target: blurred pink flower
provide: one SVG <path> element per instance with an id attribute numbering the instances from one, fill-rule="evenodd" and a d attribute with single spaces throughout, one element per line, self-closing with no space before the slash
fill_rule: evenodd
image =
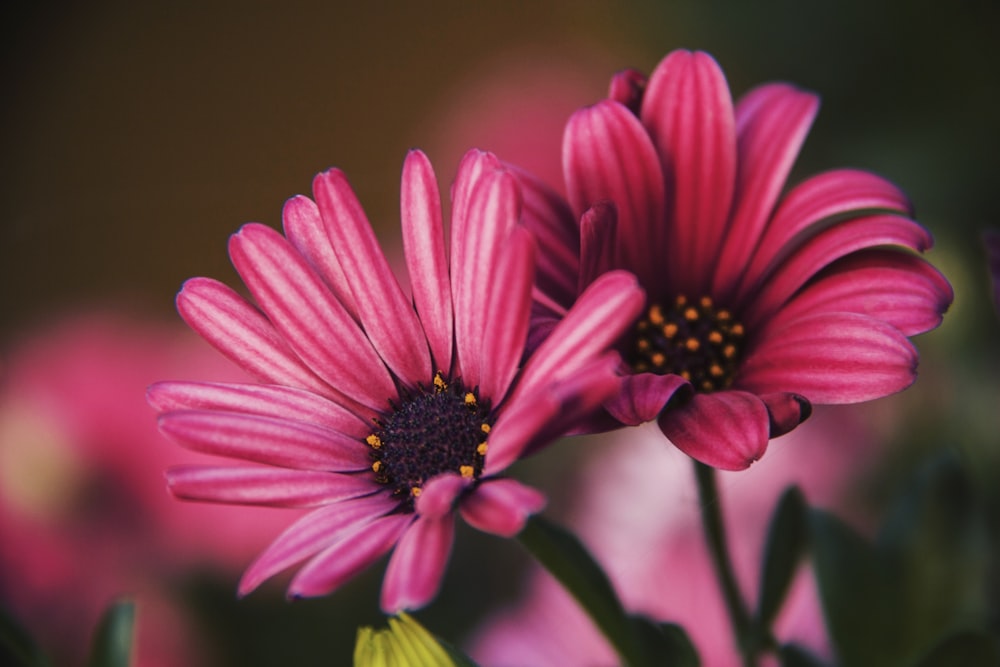
<path id="1" fill-rule="evenodd" d="M 618 389 L 617 354 L 606 350 L 637 314 L 643 297 L 632 276 L 616 271 L 597 280 L 522 368 L 534 272 L 534 241 L 521 224 L 517 183 L 492 155 L 472 150 L 462 162 L 454 185 L 449 268 L 437 180 L 425 155 L 413 150 L 404 164 L 401 197 L 404 251 L 413 293 L 411 300 L 400 287 L 344 174 L 334 169 L 317 175 L 312 186 L 316 201 L 301 196 L 290 199 L 283 210 L 285 236 L 259 224 L 246 224 L 229 242 L 231 260 L 257 302 L 256 307 L 219 282 L 204 277 L 188 280 L 178 297 L 178 309 L 190 326 L 265 384 L 163 383 L 150 388 L 149 401 L 160 413 L 160 430 L 188 448 L 263 465 L 187 466 L 168 471 L 169 487 L 182 499 L 313 508 L 278 537 L 245 572 L 238 591 L 244 595 L 276 573 L 306 560 L 288 586 L 291 596 L 326 595 L 392 549 L 380 600 L 386 612 L 422 607 L 435 596 L 452 546 L 455 508 L 474 528 L 511 537 L 545 504 L 540 492 L 499 475 L 525 452 L 546 444 Z"/>
<path id="2" fill-rule="evenodd" d="M 571 510 L 567 522 L 603 565 L 628 610 L 684 626 L 699 652 L 704 666 L 721 667 L 743 664 L 734 646 L 730 624 L 699 521 L 698 497 L 689 461 L 677 451 L 662 446 L 662 436 L 650 426 L 616 432 L 613 443 L 603 446 L 588 463 L 574 485 L 588 489 Z M 767 521 L 781 493 L 791 484 L 799 484 L 812 504 L 827 506 L 837 503 L 856 471 L 856 457 L 863 455 L 871 439 L 854 409 L 841 407 L 821 409 L 812 421 L 774 445 L 772 454 L 746 472 L 720 474 L 719 485 L 727 513 L 727 531 L 736 574 L 747 599 L 755 599 Z M 544 570 L 532 570 L 522 601 L 487 620 L 469 643 L 471 656 L 485 667 L 605 666 L 618 664 L 616 655 L 574 600 Z M 794 582 L 774 628 L 780 642 L 795 642 L 824 657 L 831 654 L 815 587 L 808 568 L 802 568 Z"/>
<path id="3" fill-rule="evenodd" d="M 568 203 L 533 177 L 522 174 L 527 222 L 539 239 L 538 312 L 531 339 L 541 340 L 583 288 L 604 271 L 620 267 L 634 272 L 647 293 L 646 311 L 617 345 L 623 354 L 624 390 L 605 405 L 610 424 L 637 424 L 656 418 L 663 433 L 685 453 L 721 469 L 743 469 L 762 456 L 769 440 L 792 429 L 808 416 L 812 404 L 856 403 L 899 391 L 914 381 L 918 354 L 907 337 L 935 328 L 952 299 L 950 284 L 918 254 L 931 246 L 930 234 L 911 219 L 911 205 L 897 187 L 876 175 L 856 170 L 837 170 L 814 176 L 781 196 L 784 183 L 818 108 L 818 97 L 783 83 L 760 85 L 734 104 L 723 74 L 709 54 L 679 50 L 667 55 L 649 78 L 630 70 L 614 77 L 609 99 L 577 111 L 567 124 L 562 148 Z"/>
<path id="4" fill-rule="evenodd" d="M 167 630 L 182 625 L 179 613 L 173 612 L 157 582 L 195 564 L 233 567 L 251 554 L 279 517 L 247 517 L 245 512 L 213 507 L 207 512 L 177 505 L 162 489 L 163 467 L 183 459 L 198 460 L 198 455 L 179 456 L 157 431 L 142 396 L 147 386 L 156 379 L 171 375 L 213 375 L 237 379 L 245 376 L 182 327 L 153 324 L 106 312 L 77 316 L 35 333 L 5 353 L 0 399 L 0 602 L 50 645 L 60 644 L 71 652 L 82 652 L 104 607 L 119 595 L 138 595 L 140 631 L 139 665 L 164 664 L 153 657 L 168 657 L 175 664 L 188 664 L 188 657 L 179 657 L 182 643 Z M 147 648 L 177 643 L 173 651 Z"/>

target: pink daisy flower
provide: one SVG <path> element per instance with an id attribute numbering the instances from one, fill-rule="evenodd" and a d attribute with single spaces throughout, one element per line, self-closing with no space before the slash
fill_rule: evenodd
<path id="1" fill-rule="evenodd" d="M 187 280 L 177 299 L 179 312 L 192 328 L 261 381 L 257 384 L 160 383 L 149 389 L 149 401 L 158 410 L 161 430 L 185 447 L 259 465 L 185 466 L 168 470 L 169 489 L 180 498 L 215 502 L 315 508 L 290 525 L 247 569 L 238 588 L 243 596 L 274 574 L 304 561 L 289 585 L 290 597 L 325 595 L 392 549 L 380 600 L 385 612 L 421 607 L 436 594 L 453 540 L 455 508 L 474 528 L 512 537 L 545 502 L 540 492 L 500 475 L 512 462 L 566 432 L 578 420 L 618 390 L 618 353 L 607 350 L 641 311 L 643 296 L 632 275 L 616 271 L 593 283 L 542 346 L 522 364 L 530 314 L 536 243 L 519 221 L 521 205 L 517 182 L 491 154 L 472 151 L 462 160 L 452 194 L 451 249 L 448 257 L 436 179 L 426 156 L 412 151 L 404 165 L 401 194 L 402 229 L 412 299 L 401 289 L 345 176 L 335 169 L 319 174 L 313 182 L 314 201 L 298 195 L 283 208 L 284 236 L 261 224 L 247 224 L 230 238 L 229 255 L 257 305 L 212 278 Z"/>
<path id="2" fill-rule="evenodd" d="M 568 203 L 530 175 L 522 174 L 527 222 L 539 238 L 539 274 L 532 342 L 541 341 L 594 278 L 610 268 L 632 270 L 648 294 L 644 312 L 617 344 L 623 358 L 624 389 L 605 404 L 607 425 L 632 425 L 657 418 L 662 431 L 674 444 L 698 461 L 723 469 L 744 469 L 763 454 L 769 439 L 791 430 L 811 413 L 811 404 L 853 403 L 892 394 L 913 382 L 918 354 L 907 337 L 937 327 L 953 296 L 949 283 L 918 254 L 932 246 L 931 234 L 911 219 L 911 204 L 896 186 L 868 172 L 844 169 L 811 177 L 782 195 L 786 178 L 818 108 L 818 97 L 781 82 L 759 86 L 734 104 L 721 69 L 708 54 L 680 50 L 667 55 L 649 78 L 630 70 L 613 78 L 610 98 L 574 113 L 564 130 L 563 159 Z"/>

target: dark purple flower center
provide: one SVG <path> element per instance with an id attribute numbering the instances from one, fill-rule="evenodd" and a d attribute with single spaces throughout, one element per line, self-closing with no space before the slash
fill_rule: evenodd
<path id="1" fill-rule="evenodd" d="M 691 301 L 682 295 L 677 297 L 669 307 L 656 303 L 650 305 L 644 317 L 637 322 L 626 348 L 626 360 L 635 372 L 651 372 L 659 374 L 676 374 L 689 381 L 696 390 L 706 392 L 724 389 L 732 383 L 743 349 L 745 333 L 743 325 L 734 319 L 730 310 L 715 307 L 710 296 Z"/>
<path id="2" fill-rule="evenodd" d="M 412 511 L 414 500 L 420 493 L 426 481 L 441 473 L 454 472 L 473 480 L 481 474 L 487 449 L 487 437 L 492 424 L 489 405 L 479 400 L 476 389 L 468 390 L 459 378 L 447 383 L 439 372 L 429 388 L 423 388 L 402 397 L 398 405 L 392 404 L 392 413 L 376 422 L 376 429 L 366 438 L 376 481 L 389 486 L 402 503 L 401 509 Z"/>

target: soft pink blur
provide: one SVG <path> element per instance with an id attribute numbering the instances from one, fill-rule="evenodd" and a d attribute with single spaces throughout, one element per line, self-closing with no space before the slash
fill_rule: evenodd
<path id="1" fill-rule="evenodd" d="M 696 645 L 704 665 L 722 667 L 741 664 L 734 648 L 731 629 L 701 529 L 698 500 L 691 459 L 664 443 L 660 431 L 649 425 L 616 433 L 613 443 L 603 444 L 575 483 L 574 511 L 565 523 L 580 537 L 607 571 L 628 609 L 682 625 Z M 720 473 L 718 479 L 734 567 L 746 599 L 755 604 L 761 555 L 769 518 L 781 493 L 791 484 L 799 484 L 811 505 L 834 506 L 857 478 L 857 462 L 872 455 L 866 449 L 872 440 L 856 407 L 823 409 L 798 430 L 772 443 L 771 455 L 740 473 Z M 521 604 L 496 614 L 470 642 L 472 657 L 487 667 L 532 667 L 550 665 L 615 665 L 615 655 L 572 599 L 544 572 L 534 571 Z M 775 626 L 779 641 L 798 643 L 825 657 L 830 653 L 813 578 L 801 568 Z"/>
<path id="2" fill-rule="evenodd" d="M 205 459 L 170 445 L 157 431 L 155 416 L 145 402 L 145 389 L 153 381 L 169 377 L 242 379 L 244 375 L 180 325 L 156 325 L 108 312 L 75 317 L 30 335 L 5 353 L 0 393 L 0 603 L 44 644 L 78 656 L 84 651 L 102 610 L 117 596 L 135 596 L 138 610 L 138 665 L 191 664 L 181 616 L 164 589 L 165 578 L 177 576 L 197 565 L 234 573 L 290 518 L 287 513 L 181 503 L 168 495 L 162 471 L 170 464 Z"/>

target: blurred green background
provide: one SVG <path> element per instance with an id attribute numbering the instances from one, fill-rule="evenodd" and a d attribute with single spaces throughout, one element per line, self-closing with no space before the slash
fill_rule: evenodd
<path id="1" fill-rule="evenodd" d="M 967 0 L 950 4 L 914 2 L 569 2 L 366 2 L 129 3 L 95 2 L 9 3 L 1 12 L 3 104 L 0 108 L 0 341 L 8 341 L 60 313 L 94 304 L 118 304 L 173 321 L 173 296 L 184 278 L 203 274 L 238 283 L 225 255 L 225 238 L 246 220 L 278 226 L 285 198 L 309 191 L 313 174 L 330 166 L 343 167 L 382 237 L 393 239 L 398 225 L 398 180 L 404 153 L 411 147 L 426 148 L 444 184 L 449 182 L 463 148 L 449 139 L 451 129 L 473 125 L 483 109 L 476 87 L 515 66 L 563 72 L 573 86 L 552 102 L 565 111 L 603 97 L 610 74 L 628 65 L 649 71 L 667 51 L 680 47 L 705 49 L 719 59 L 735 96 L 760 82 L 783 79 L 820 93 L 823 107 L 791 180 L 828 168 L 848 165 L 878 171 L 903 187 L 938 243 L 930 258 L 954 283 L 957 299 L 941 330 L 920 339 L 925 376 L 903 400 L 918 411 L 909 431 L 891 437 L 912 443 L 885 469 L 883 480 L 904 476 L 909 460 L 940 446 L 959 448 L 988 487 L 999 470 L 996 433 L 1000 399 L 1000 338 L 978 234 L 1000 222 L 1000 2 Z M 196 604 L 218 664 L 345 665 L 357 623 L 381 623 L 376 602 L 380 571 L 371 571 L 332 598 L 286 605 L 274 583 L 240 603 L 233 600 L 234 581 L 206 575 L 177 584 Z M 481 600 L 510 597 L 524 557 L 516 546 L 462 531 L 442 595 L 420 620 L 456 639 L 487 611 Z M 544 108 L 545 87 L 514 84 L 506 94 Z M 540 170 L 558 164 L 558 135 L 540 147 Z"/>

